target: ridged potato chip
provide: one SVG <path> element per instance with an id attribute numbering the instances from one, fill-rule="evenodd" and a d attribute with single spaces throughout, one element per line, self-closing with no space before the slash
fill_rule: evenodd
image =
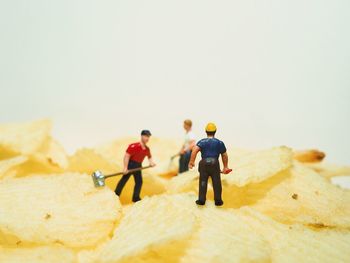
<path id="1" fill-rule="evenodd" d="M 141 197 L 150 196 L 165 193 L 167 181 L 165 178 L 170 178 L 177 174 L 178 165 L 177 164 L 178 160 L 174 160 L 170 163 L 170 157 L 179 151 L 181 145 L 177 141 L 152 137 L 149 145 L 152 155 L 158 166 L 143 171 L 143 185 L 141 193 Z M 123 159 L 127 148 L 130 143 L 139 141 L 138 137 L 124 138 L 108 143 L 102 145 L 95 148 L 95 152 L 105 159 L 110 160 L 117 164 L 114 171 L 121 171 L 123 167 Z M 134 185 L 134 180 L 131 176 L 120 197 L 122 204 L 127 204 L 131 203 L 132 196 Z M 113 177 L 106 180 L 106 184 L 110 189 L 115 190 L 117 184 L 122 176 L 117 177 Z M 146 158 L 143 166 L 147 166 L 147 158 Z M 168 145 L 165 149 L 164 145 Z"/>
<path id="2" fill-rule="evenodd" d="M 39 154 L 35 154 L 28 157 L 27 161 L 17 167 L 15 177 L 23 177 L 28 176 L 34 174 L 50 174 L 61 173 L 65 171 L 57 165 L 51 163 L 47 157 L 43 155 L 38 153 Z"/>
<path id="3" fill-rule="evenodd" d="M 198 171 L 194 170 L 190 170 L 190 171 L 183 173 L 180 174 L 174 177 L 170 180 L 169 181 L 167 185 L 166 184 L 167 193 L 171 194 L 187 192 L 197 192 L 198 190 L 198 185 L 199 175 Z M 209 188 L 209 183 L 208 186 Z"/>
<path id="4" fill-rule="evenodd" d="M 99 153 L 94 149 L 83 148 L 75 152 L 75 154 L 69 157 L 69 165 L 68 170 L 76 172 L 92 174 L 94 171 L 99 170 L 103 172 L 104 174 L 118 172 L 116 171 L 121 171 L 122 163 L 118 163 L 115 161 L 104 156 Z"/>
<path id="5" fill-rule="evenodd" d="M 47 120 L 41 120 L 32 122 L 25 123 L 21 123 L 5 124 L 0 126 L 0 145 L 1 159 L 5 159 L 17 155 L 28 155 L 32 154 L 38 150 L 47 139 L 49 137 L 51 130 L 51 121 Z"/>
<path id="6" fill-rule="evenodd" d="M 44 144 L 44 146 L 39 153 L 40 154 L 47 158 L 48 162 L 53 165 L 59 167 L 65 170 L 68 166 L 68 158 L 64 148 L 63 147 L 59 142 L 54 139 L 50 137 L 48 141 Z"/>
<path id="7" fill-rule="evenodd" d="M 283 175 L 285 179 L 274 185 L 269 189 L 265 189 L 265 193 L 263 197 L 258 200 L 252 207 L 277 220 L 284 223 L 301 223 L 312 226 L 319 227 L 333 227 L 346 228 L 350 229 L 350 191 L 342 189 L 332 184 L 323 177 L 299 163 L 295 163 L 292 168 Z"/>
<path id="8" fill-rule="evenodd" d="M 40 247 L 18 248 L 0 248 L 0 262 L 7 263 L 18 263 L 22 262 L 31 263 L 73 263 L 77 262 L 76 255 L 72 250 L 65 248 L 61 246 L 38 246 Z"/>
<path id="9" fill-rule="evenodd" d="M 319 229 L 313 230 L 306 226 L 298 224 L 286 225 L 278 222 L 249 207 L 244 207 L 240 209 L 229 209 L 222 211 L 208 207 L 202 209 L 202 211 L 198 218 L 200 227 L 198 233 L 194 234 L 184 256 L 182 258 L 182 262 L 283 262 L 349 262 L 350 258 L 349 250 L 350 246 L 350 232 L 331 229 Z"/>
<path id="10" fill-rule="evenodd" d="M 289 262 L 301 262 L 310 263 L 315 262 L 319 263 L 336 262 L 350 262 L 350 232 L 331 229 L 323 229 L 313 230 L 299 224 L 287 225 L 279 223 L 264 215 L 248 207 L 246 207 L 239 210 L 239 214 L 241 214 L 241 221 L 244 221 L 256 234 L 260 235 L 269 243 L 271 254 L 271 258 L 269 262 L 276 262 L 280 263 Z"/>
<path id="11" fill-rule="evenodd" d="M 30 176 L 19 178 L 13 178 L 6 180 L 0 181 L 0 240 L 8 240 L 8 242 L 20 242 L 26 244 L 51 244 L 58 243 L 70 247 L 86 247 L 93 246 L 106 239 L 111 232 L 120 215 L 121 206 L 115 194 L 106 188 L 100 189 L 96 189 L 93 185 L 91 177 L 87 175 L 69 173 L 58 175 L 50 175 Z"/>
<path id="12" fill-rule="evenodd" d="M 233 184 L 240 187 L 244 186 L 251 183 L 258 183 L 265 180 L 270 177 L 280 172 L 289 168 L 292 164 L 293 157 L 293 153 L 291 149 L 285 146 L 281 146 L 266 150 L 254 152 L 249 153 L 242 155 L 231 161 L 233 172 L 227 175 L 222 175 L 222 180 L 228 184 L 232 185 Z"/>
<path id="13" fill-rule="evenodd" d="M 143 198 L 147 196 L 151 196 L 161 194 L 165 192 L 166 188 L 167 180 L 151 173 L 146 172 L 148 171 L 143 171 L 142 179 L 143 183 L 140 196 Z M 131 176 L 125 186 L 120 196 L 120 200 L 123 205 L 132 203 L 132 197 L 134 189 L 135 182 L 133 176 Z M 121 176 L 113 177 L 107 179 L 106 184 L 110 189 L 114 191 L 119 180 L 121 179 L 122 175 Z"/>
<path id="14" fill-rule="evenodd" d="M 350 176 L 350 166 L 346 166 L 328 163 L 322 162 L 320 163 L 315 163 L 305 164 L 305 165 L 324 177 L 329 179 L 336 176 Z"/>
<path id="15" fill-rule="evenodd" d="M 9 159 L 1 160 L 0 163 L 0 179 L 3 177 L 5 177 L 6 173 L 10 171 L 10 170 L 23 163 L 27 161 L 28 158 L 25 156 L 18 156 Z"/>
<path id="16" fill-rule="evenodd" d="M 250 204 L 256 201 L 256 197 L 251 198 L 246 192 L 253 188 L 260 183 L 288 169 L 292 165 L 293 157 L 293 152 L 288 148 L 283 146 L 256 152 L 242 152 L 242 151 L 235 155 L 236 159 L 232 161 L 233 173 L 226 175 L 221 175 L 222 180 L 224 201 L 228 200 L 224 205 L 228 207 L 238 207 Z M 167 186 L 167 193 L 192 192 L 198 192 L 198 186 L 199 172 L 195 169 L 172 178 Z M 213 198 L 212 186 L 208 185 L 208 198 Z"/>
<path id="17" fill-rule="evenodd" d="M 179 195 L 161 195 L 143 199 L 129 208 L 114 232 L 113 238 L 98 249 L 89 253 L 83 251 L 80 255 L 80 262 L 164 262 L 177 262 L 185 249 L 189 238 L 195 229 L 195 213 L 196 207 L 193 201 L 193 196 L 185 194 Z"/>
<path id="18" fill-rule="evenodd" d="M 221 177 L 224 185 L 234 185 L 242 187 L 251 183 L 258 183 L 267 179 L 287 169 L 292 165 L 293 155 L 291 149 L 283 146 L 282 147 L 278 147 L 267 150 L 256 152 L 251 152 L 239 155 L 232 163 L 233 170 L 231 174 L 223 175 Z M 189 189 L 194 190 L 198 185 L 199 171 L 194 170 L 179 175 L 171 179 L 167 190 L 172 193 L 175 192 L 187 192 Z"/>
<path id="19" fill-rule="evenodd" d="M 114 141 L 105 143 L 94 148 L 95 152 L 108 159 L 115 161 L 116 163 L 123 164 L 123 160 L 125 152 L 129 144 L 139 141 L 139 138 L 133 137 L 125 137 L 127 138 L 122 138 Z"/>
<path id="20" fill-rule="evenodd" d="M 152 154 L 152 156 L 157 165 L 152 168 L 152 175 L 158 175 L 165 178 L 170 178 L 176 175 L 178 171 L 178 158 L 171 161 L 170 157 L 178 152 L 181 147 L 181 142 L 175 140 L 158 138 L 152 136 L 148 146 L 149 146 Z M 112 160 L 119 164 L 123 164 L 123 160 L 125 152 L 129 144 L 140 141 L 139 137 L 128 137 L 104 144 L 95 148 L 96 152 L 107 158 Z M 147 157 L 144 162 L 144 166 L 147 166 Z"/>
<path id="21" fill-rule="evenodd" d="M 270 255 L 271 253 L 269 243 L 266 242 L 262 235 L 257 234 L 235 211 L 222 210 L 222 209 L 213 207 L 212 201 L 205 208 L 201 208 L 198 214 L 199 228 L 190 241 L 184 255 L 181 259 L 182 263 L 209 262 L 223 263 L 230 262 L 270 262 Z"/>
<path id="22" fill-rule="evenodd" d="M 175 140 L 158 138 L 152 136 L 148 145 L 151 151 L 153 157 L 158 164 L 165 164 L 169 165 L 170 158 L 180 150 L 181 146 L 181 142 Z M 119 163 L 123 163 L 124 154 L 129 144 L 140 141 L 140 137 L 125 137 L 127 138 L 122 138 L 99 146 L 95 148 L 96 152 L 106 157 Z M 157 169 L 163 165 L 156 165 L 159 167 Z M 158 173 L 156 169 L 154 173 Z"/>
<path id="23" fill-rule="evenodd" d="M 181 141 L 155 138 L 151 137 L 150 146 L 157 167 L 143 171 L 142 201 L 130 205 L 134 184 L 132 176 L 122 192 L 120 201 L 113 191 L 120 177 L 113 177 L 106 180 L 107 187 L 95 188 L 90 174 L 96 170 L 101 170 L 105 175 L 122 170 L 125 151 L 129 143 L 137 142 L 139 138 L 123 138 L 92 149 L 81 149 L 68 158 L 63 148 L 50 134 L 51 121 L 43 120 L 29 123 L 0 125 L 0 262 L 79 262 L 83 263 L 120 262 L 152 263 L 161 262 L 307 262 L 350 262 L 350 191 L 332 185 L 329 179 L 334 176 L 350 174 L 350 167 L 333 165 L 321 162 L 325 154 L 317 150 L 294 151 L 284 146 L 261 151 L 250 151 L 228 147 L 228 152 L 233 173 L 222 176 L 224 207 L 216 208 L 213 203 L 213 189 L 209 183 L 206 206 L 197 206 L 195 202 L 198 192 L 198 173 L 197 169 L 175 176 L 178 168 L 178 158 L 170 162 L 170 157 L 180 150 Z"/>

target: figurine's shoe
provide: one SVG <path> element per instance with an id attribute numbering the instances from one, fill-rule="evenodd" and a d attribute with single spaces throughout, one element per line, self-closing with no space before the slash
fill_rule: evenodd
<path id="1" fill-rule="evenodd" d="M 196 204 L 199 205 L 205 205 L 205 201 L 197 200 L 196 199 Z"/>
<path id="2" fill-rule="evenodd" d="M 135 202 L 141 201 L 141 198 L 139 197 L 135 198 L 133 198 L 132 201 Z"/>
<path id="3" fill-rule="evenodd" d="M 223 205 L 223 201 L 221 200 L 215 200 L 215 205 L 218 206 L 222 206 Z"/>

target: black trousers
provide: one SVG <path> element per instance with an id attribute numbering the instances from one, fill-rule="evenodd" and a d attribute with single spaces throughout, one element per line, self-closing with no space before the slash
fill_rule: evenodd
<path id="1" fill-rule="evenodd" d="M 199 181 L 199 195 L 198 199 L 201 201 L 206 202 L 207 186 L 209 177 L 211 177 L 213 186 L 214 193 L 214 197 L 215 201 L 219 201 L 222 200 L 222 186 L 221 182 L 220 165 L 218 160 L 213 158 L 209 158 L 205 159 L 202 159 L 199 164 L 199 168 L 198 169 L 200 174 Z"/>
<path id="2" fill-rule="evenodd" d="M 185 154 L 180 155 L 179 164 L 179 173 L 182 173 L 188 171 L 189 169 L 188 167 L 192 151 L 188 151 L 184 153 Z"/>
<path id="3" fill-rule="evenodd" d="M 123 189 L 125 185 L 129 179 L 131 175 L 133 175 L 135 183 L 134 188 L 132 200 L 134 202 L 138 201 L 140 198 L 140 194 L 142 186 L 143 181 L 142 180 L 142 173 L 141 171 L 137 171 L 137 172 L 127 174 L 122 176 L 117 185 L 115 191 L 116 195 L 120 196 Z M 143 165 L 141 163 L 135 162 L 130 160 L 128 165 L 128 169 L 132 169 L 139 168 Z"/>

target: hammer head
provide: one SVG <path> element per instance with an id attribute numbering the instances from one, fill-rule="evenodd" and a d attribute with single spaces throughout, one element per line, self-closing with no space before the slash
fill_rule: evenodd
<path id="1" fill-rule="evenodd" d="M 93 171 L 92 176 L 93 182 L 95 187 L 101 187 L 105 186 L 105 178 L 101 171 L 98 171 L 98 170 L 94 172 Z"/>

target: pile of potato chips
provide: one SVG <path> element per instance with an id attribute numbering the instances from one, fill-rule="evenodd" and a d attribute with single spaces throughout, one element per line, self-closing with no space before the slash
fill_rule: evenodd
<path id="1" fill-rule="evenodd" d="M 314 150 L 299 152 L 284 146 L 258 151 L 251 151 L 229 148 L 230 165 L 233 170 L 232 174 L 222 175 L 224 206 L 219 208 L 213 205 L 213 190 L 209 186 L 207 205 L 202 207 L 195 205 L 199 175 L 195 169 L 177 176 L 177 160 L 170 161 L 170 156 L 177 152 L 182 143 L 174 140 L 152 138 L 150 146 L 158 167 L 143 171 L 142 201 L 132 204 L 131 199 L 134 181 L 129 179 L 120 199 L 115 195 L 113 190 L 120 177 L 106 179 L 107 187 L 95 188 L 90 174 L 97 169 L 106 174 L 121 170 L 123 157 L 126 146 L 138 138 L 126 138 L 93 148 L 79 149 L 73 156 L 68 156 L 61 145 L 51 137 L 51 122 L 46 119 L 28 123 L 0 125 L 0 262 L 173 262 L 350 262 L 350 191 L 333 185 L 330 180 L 333 176 L 350 175 L 350 167 L 326 164 L 323 160 L 324 153 Z"/>

